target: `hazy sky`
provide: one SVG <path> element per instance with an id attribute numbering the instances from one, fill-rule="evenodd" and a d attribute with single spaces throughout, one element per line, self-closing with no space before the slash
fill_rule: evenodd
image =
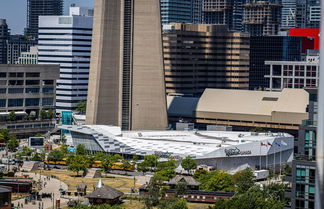
<path id="1" fill-rule="evenodd" d="M 8 25 L 11 30 L 11 34 L 22 34 L 24 29 L 26 26 L 26 5 L 27 0 L 1 0 L 0 13 L 0 19 L 6 19 Z M 95 0 L 64 0 L 65 4 L 64 6 L 64 10 L 65 14 L 68 14 L 68 10 L 69 6 L 73 3 L 77 4 L 78 6 L 93 7 L 93 1 Z"/>

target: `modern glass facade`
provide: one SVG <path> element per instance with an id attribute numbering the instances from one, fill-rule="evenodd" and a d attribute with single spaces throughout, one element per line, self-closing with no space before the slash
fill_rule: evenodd
<path id="1" fill-rule="evenodd" d="M 162 24 L 177 23 L 192 23 L 193 21 L 193 0 L 161 0 L 161 16 Z"/>
<path id="2" fill-rule="evenodd" d="M 270 75 L 270 66 L 265 65 L 265 61 L 301 61 L 302 43 L 302 38 L 298 37 L 280 36 L 251 36 L 250 41 L 250 60 L 249 83 L 249 89 L 265 88 L 269 88 L 269 78 L 265 78 L 265 75 Z"/>
<path id="3" fill-rule="evenodd" d="M 290 195 L 291 199 L 291 209 L 311 209 L 315 208 L 315 185 L 316 163 L 316 131 L 317 121 L 316 123 L 317 115 L 317 91 L 314 87 L 314 89 L 306 89 L 310 94 L 310 103 L 308 108 L 309 114 L 309 120 L 304 121 L 300 128 L 298 136 L 298 140 L 295 144 L 295 158 L 292 163 L 292 186 Z"/>
<path id="4" fill-rule="evenodd" d="M 63 15 L 63 0 L 27 0 L 27 26 L 25 29 L 25 35 L 27 36 L 31 36 L 37 38 L 38 38 L 38 32 L 39 16 Z"/>

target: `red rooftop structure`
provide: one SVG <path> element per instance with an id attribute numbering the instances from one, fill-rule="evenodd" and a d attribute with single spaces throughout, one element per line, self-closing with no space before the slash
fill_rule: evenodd
<path id="1" fill-rule="evenodd" d="M 320 40 L 319 33 L 320 35 L 320 29 L 318 28 L 292 28 L 294 29 L 289 29 L 289 35 L 292 36 L 301 37 L 305 37 L 305 40 L 303 40 L 303 44 L 302 48 L 303 53 L 306 52 L 307 49 L 312 49 L 319 50 Z"/>

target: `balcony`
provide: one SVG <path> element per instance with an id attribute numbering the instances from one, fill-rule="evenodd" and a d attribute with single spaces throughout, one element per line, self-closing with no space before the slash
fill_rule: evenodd
<path id="1" fill-rule="evenodd" d="M 295 154 L 294 159 L 295 160 L 311 161 L 315 161 L 316 160 L 316 156 L 315 155 L 313 156 L 303 155 L 299 154 Z"/>

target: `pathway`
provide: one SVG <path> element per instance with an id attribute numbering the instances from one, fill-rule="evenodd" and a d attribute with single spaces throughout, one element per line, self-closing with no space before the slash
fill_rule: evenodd
<path id="1" fill-rule="evenodd" d="M 25 204 L 25 199 L 21 199 L 13 201 L 14 206 L 16 206 L 20 205 L 20 209 L 21 208 L 26 209 L 41 209 L 40 205 L 43 205 L 43 209 L 49 209 L 53 208 L 53 200 L 60 199 L 61 205 L 68 202 L 68 199 L 66 199 L 60 198 L 60 194 L 59 189 L 61 188 L 67 191 L 68 187 L 64 182 L 57 180 L 59 179 L 51 178 L 50 179 L 50 180 L 45 179 L 48 177 L 44 176 L 41 176 L 38 174 L 35 175 L 34 173 L 28 173 L 28 175 L 34 179 L 34 180 L 39 182 L 40 176 L 44 186 L 44 182 L 46 182 L 46 186 L 42 188 L 42 189 L 39 193 L 39 194 L 46 193 L 54 193 L 54 197 L 53 199 L 49 198 L 44 198 L 40 201 L 34 201 L 37 203 L 33 205 L 31 202 L 27 204 Z M 22 203 L 24 207 L 21 207 Z"/>

